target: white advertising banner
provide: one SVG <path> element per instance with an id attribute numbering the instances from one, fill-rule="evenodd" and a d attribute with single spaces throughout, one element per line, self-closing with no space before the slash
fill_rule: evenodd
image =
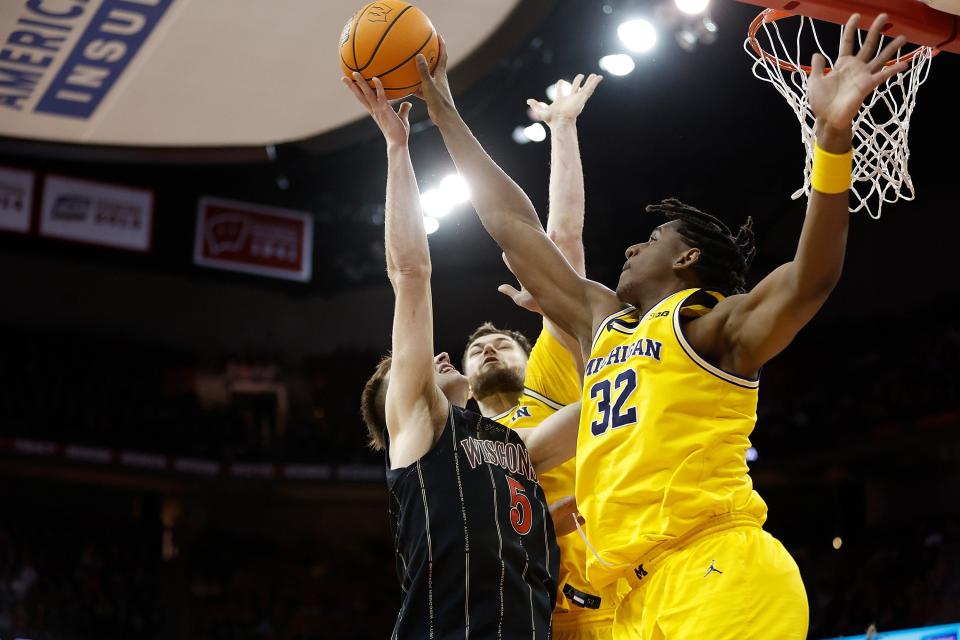
<path id="1" fill-rule="evenodd" d="M 34 174 L 29 171 L 0 166 L 0 231 L 11 231 L 23 233 L 28 233 L 30 230 L 33 206 L 33 197 L 35 178 Z"/>
<path id="2" fill-rule="evenodd" d="M 148 252 L 151 247 L 153 212 L 153 193 L 147 190 L 58 176 L 46 176 L 44 183 L 39 229 L 41 235 L 55 238 L 142 252 Z"/>

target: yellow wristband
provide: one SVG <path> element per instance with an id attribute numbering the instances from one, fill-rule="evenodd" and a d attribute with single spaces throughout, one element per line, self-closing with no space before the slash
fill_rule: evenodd
<path id="1" fill-rule="evenodd" d="M 811 181 L 811 186 L 819 192 L 826 194 L 837 194 L 846 192 L 851 186 L 852 175 L 853 149 L 841 154 L 836 154 L 823 150 L 815 142 Z"/>

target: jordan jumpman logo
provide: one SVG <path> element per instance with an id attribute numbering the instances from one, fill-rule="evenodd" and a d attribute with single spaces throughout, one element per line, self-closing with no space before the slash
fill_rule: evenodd
<path id="1" fill-rule="evenodd" d="M 703 577 L 707 577 L 710 573 L 715 572 L 719 574 L 722 574 L 723 572 L 715 568 L 714 564 L 716 560 L 712 560 L 710 565 L 707 571 Z"/>

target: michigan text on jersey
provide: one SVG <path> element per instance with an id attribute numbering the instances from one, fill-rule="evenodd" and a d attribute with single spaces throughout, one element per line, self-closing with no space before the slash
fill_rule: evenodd
<path id="1" fill-rule="evenodd" d="M 641 338 L 632 343 L 613 348 L 607 356 L 594 358 L 589 361 L 585 369 L 585 376 L 592 376 L 608 365 L 623 363 L 634 357 L 648 357 L 660 362 L 661 358 L 662 342 L 646 338 Z"/>

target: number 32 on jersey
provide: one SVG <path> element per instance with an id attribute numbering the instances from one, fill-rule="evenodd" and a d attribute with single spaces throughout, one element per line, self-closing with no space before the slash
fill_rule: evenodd
<path id="1" fill-rule="evenodd" d="M 615 429 L 632 425 L 637 422 L 637 410 L 635 406 L 624 409 L 637 387 L 637 381 L 636 370 L 628 369 L 621 372 L 613 380 L 605 379 L 597 382 L 590 388 L 590 398 L 597 401 L 597 419 L 591 422 L 591 431 L 595 437 L 602 435 L 612 428 Z"/>

